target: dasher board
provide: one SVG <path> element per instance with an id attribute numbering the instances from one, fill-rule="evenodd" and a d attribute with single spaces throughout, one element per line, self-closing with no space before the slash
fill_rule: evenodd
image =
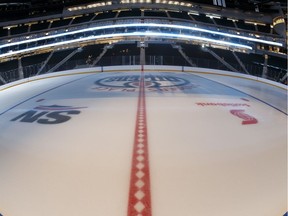
<path id="1" fill-rule="evenodd" d="M 155 72 L 145 71 L 100 73 L 54 73 L 26 82 L 0 87 L 0 213 L 4 216 L 182 216 L 281 216 L 287 211 L 287 105 L 287 91 L 271 85 L 241 78 L 192 73 Z M 249 85 L 249 92 L 234 86 Z"/>

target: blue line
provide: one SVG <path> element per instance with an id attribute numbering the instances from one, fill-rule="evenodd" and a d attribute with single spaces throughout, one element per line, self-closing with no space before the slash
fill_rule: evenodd
<path id="1" fill-rule="evenodd" d="M 64 83 L 62 84 L 47 90 L 31 97 L 11 107 L 1 113 L 0 112 L 0 116 L 4 114 L 18 106 L 32 99 L 37 97 L 50 91 L 54 90 L 58 88 L 72 83 L 80 80 L 89 76 L 91 76 L 91 74 L 88 75 L 84 77 L 79 78 L 75 80 L 70 81 L 66 83 Z"/>
<path id="2" fill-rule="evenodd" d="M 274 106 L 273 105 L 266 102 L 256 97 L 242 91 L 227 85 L 221 83 L 207 78 L 202 77 L 198 75 L 193 74 L 193 77 L 194 76 L 195 76 L 208 80 L 212 82 L 214 82 L 218 84 L 222 85 L 226 87 L 234 90 L 246 95 L 259 101 L 273 108 L 286 115 L 287 115 L 287 113 Z M 192 74 L 186 73 L 187 74 L 191 76 Z"/>

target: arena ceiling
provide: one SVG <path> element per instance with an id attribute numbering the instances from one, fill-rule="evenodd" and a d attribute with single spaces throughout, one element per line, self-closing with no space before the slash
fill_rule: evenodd
<path id="1" fill-rule="evenodd" d="M 6 21 L 31 17 L 39 16 L 47 14 L 60 13 L 66 7 L 95 2 L 99 2 L 99 0 L 8 0 L 0 0 L 0 21 Z M 195 0 L 191 1 L 187 0 L 190 2 L 200 4 L 209 5 L 214 6 L 215 2 L 219 2 L 224 1 L 227 8 L 239 9 L 239 10 L 255 12 L 256 11 L 267 13 L 272 13 L 277 12 L 278 9 L 275 10 L 275 5 L 280 5 L 285 14 L 287 14 L 287 4 L 286 0 L 273 1 L 269 0 L 223 0 L 219 1 L 215 0 Z M 222 7 L 218 5 L 217 7 Z M 119 1 L 115 0 L 113 1 Z"/>

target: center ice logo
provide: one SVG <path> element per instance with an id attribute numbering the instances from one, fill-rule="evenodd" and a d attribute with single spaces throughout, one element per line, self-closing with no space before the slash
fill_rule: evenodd
<path id="1" fill-rule="evenodd" d="M 16 121 L 28 123 L 32 123 L 36 122 L 40 124 L 58 124 L 66 122 L 70 120 L 72 115 L 77 115 L 81 113 L 80 109 L 87 108 L 85 107 L 79 107 L 65 106 L 54 105 L 50 106 L 38 106 L 10 120 L 12 121 Z"/>
<path id="2" fill-rule="evenodd" d="M 182 78 L 177 77 L 169 75 L 161 76 L 163 75 L 145 75 L 144 78 L 145 87 L 148 88 L 154 88 L 171 87 L 175 87 L 188 85 L 190 83 L 189 81 Z M 95 84 L 102 87 L 117 88 L 138 88 L 139 86 L 140 79 L 140 75 L 127 75 L 125 76 L 117 76 L 105 78 L 96 81 Z"/>

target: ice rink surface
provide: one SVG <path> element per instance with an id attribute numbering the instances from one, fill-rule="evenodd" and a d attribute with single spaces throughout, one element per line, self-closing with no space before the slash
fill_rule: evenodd
<path id="1" fill-rule="evenodd" d="M 100 72 L 94 71 L 74 73 L 55 73 L 37 77 L 27 82 L 22 81 L 0 87 L 0 213 L 4 216 L 125 216 L 232 216 L 282 216 L 287 210 L 287 90 L 285 86 L 270 82 L 261 81 L 232 73 L 168 72 L 152 69 L 143 71 L 121 72 Z"/>

